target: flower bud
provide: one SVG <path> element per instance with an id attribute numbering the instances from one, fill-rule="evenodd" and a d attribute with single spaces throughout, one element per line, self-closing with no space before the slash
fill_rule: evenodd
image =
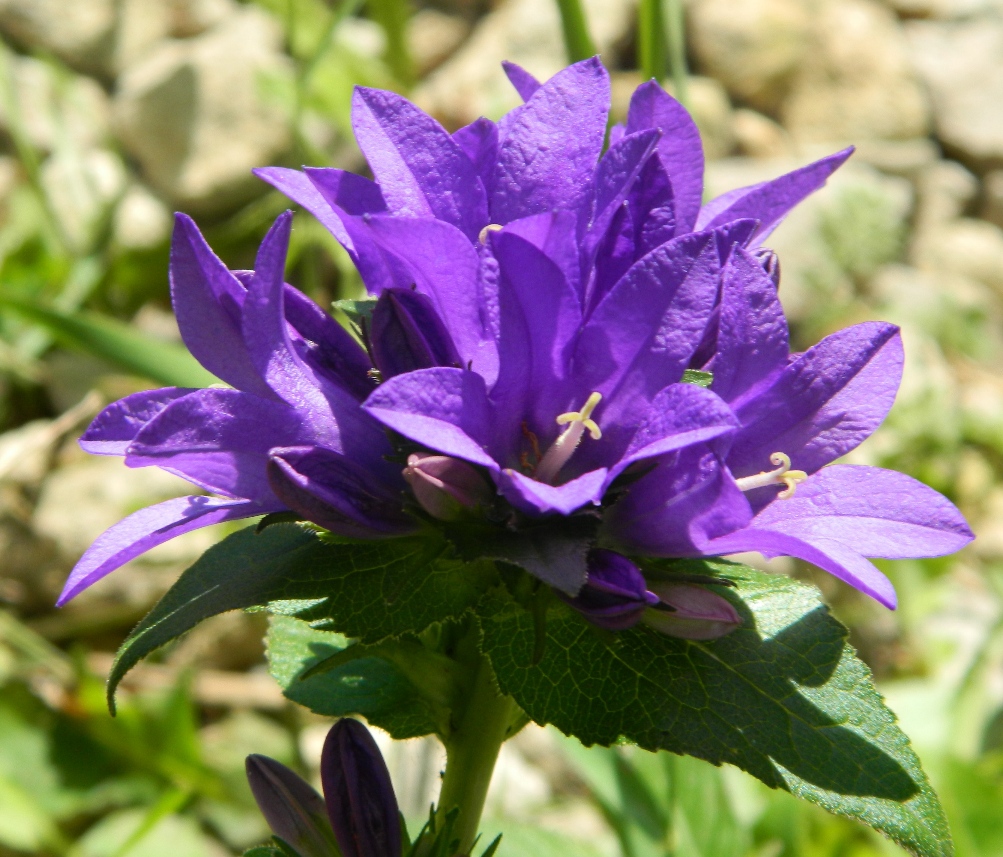
<path id="1" fill-rule="evenodd" d="M 491 496 L 491 490 L 487 482 L 473 466 L 458 459 L 447 456 L 422 453 L 409 455 L 403 476 L 410 486 L 418 503 L 432 516 L 441 520 L 453 520 L 459 516 L 464 508 L 472 508 L 487 502 Z"/>
<path id="2" fill-rule="evenodd" d="M 451 337 L 428 296 L 406 289 L 386 289 L 381 294 L 372 315 L 370 338 L 371 353 L 377 368 L 384 379 L 415 370 L 440 366 L 461 366 L 461 361 Z"/>
<path id="3" fill-rule="evenodd" d="M 768 275 L 769 275 L 775 286 L 779 288 L 781 272 L 779 258 L 775 251 L 765 248 L 759 248 L 752 253 Z"/>
<path id="4" fill-rule="evenodd" d="M 656 581 L 651 584 L 652 591 L 660 598 L 661 604 L 645 612 L 643 619 L 647 625 L 667 635 L 693 640 L 710 640 L 724 636 L 739 627 L 743 620 L 734 607 L 729 601 L 706 588 L 693 584 Z"/>
<path id="5" fill-rule="evenodd" d="M 337 722 L 328 733 L 321 756 L 321 775 L 328 814 L 338 844 L 344 857 L 401 857 L 402 839 L 398 806 L 386 765 L 375 742 L 366 727 L 353 719 L 344 719 Z"/>
<path id="6" fill-rule="evenodd" d="M 625 557 L 617 553 L 602 549 L 594 549 L 589 553 L 587 566 L 588 578 L 577 597 L 564 599 L 594 625 L 611 630 L 622 630 L 633 626 L 641 619 L 645 609 L 658 603 L 658 596 L 648 591 L 646 581 L 637 566 Z"/>
<path id="7" fill-rule="evenodd" d="M 302 857 L 334 857 L 337 853 L 334 837 L 326 814 L 324 800 L 312 787 L 291 770 L 275 760 L 265 756 L 254 754 L 246 758 L 247 779 L 256 802 L 272 832 L 295 850 Z"/>

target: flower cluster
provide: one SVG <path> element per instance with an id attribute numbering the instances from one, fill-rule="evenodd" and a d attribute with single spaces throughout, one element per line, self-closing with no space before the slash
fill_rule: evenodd
<path id="1" fill-rule="evenodd" d="M 793 206 L 822 185 L 852 152 L 845 150 L 776 179 L 703 202 L 703 156 L 697 128 L 683 107 L 652 81 L 634 92 L 625 125 L 614 126 L 605 147 L 610 79 L 597 59 L 574 64 L 542 85 L 515 65 L 505 69 L 525 102 L 496 123 L 482 118 L 452 135 L 400 95 L 365 88 L 355 91 L 352 124 L 375 181 L 335 169 L 261 169 L 257 174 L 315 215 L 347 249 L 373 297 L 356 338 L 283 279 L 291 215 L 282 215 L 263 241 L 253 272 L 227 270 L 188 218 L 178 215 L 171 256 L 172 296 L 182 336 L 194 356 L 229 387 L 161 390 L 129 396 L 105 409 L 81 440 L 88 452 L 123 455 L 128 466 L 156 465 L 182 476 L 210 494 L 177 499 L 137 512 L 102 535 L 74 569 L 63 595 L 64 602 L 134 556 L 182 532 L 221 521 L 286 510 L 344 537 L 367 539 L 400 537 L 426 526 L 485 526 L 509 534 L 586 518 L 593 523 L 591 547 L 580 559 L 537 569 L 537 576 L 593 623 L 616 631 L 642 620 L 673 635 L 694 638 L 718 637 L 741 622 L 732 605 L 705 586 L 707 579 L 663 579 L 646 572 L 645 558 L 721 556 L 748 551 L 806 559 L 892 608 L 896 597 L 889 580 L 867 559 L 935 556 L 957 551 L 973 536 L 950 501 L 905 475 L 879 468 L 833 464 L 876 430 L 891 406 L 902 374 L 902 346 L 896 326 L 869 321 L 835 333 L 804 353 L 790 353 L 787 324 L 778 299 L 779 262 L 762 243 Z"/>

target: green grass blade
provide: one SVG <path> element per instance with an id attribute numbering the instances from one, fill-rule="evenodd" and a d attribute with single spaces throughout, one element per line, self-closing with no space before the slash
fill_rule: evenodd
<path id="1" fill-rule="evenodd" d="M 407 42 L 407 30 L 411 11 L 407 0 L 368 0 L 368 9 L 371 16 L 384 30 L 386 37 L 386 61 L 398 81 L 408 88 L 415 83 L 414 69 Z"/>
<path id="2" fill-rule="evenodd" d="M 684 8 L 682 0 L 664 0 L 663 19 L 666 49 L 670 74 L 674 85 L 676 97 L 685 107 L 689 107 L 687 87 L 688 70 L 686 57 Z"/>
<path id="3" fill-rule="evenodd" d="M 584 10 L 581 5 L 580 0 L 557 0 L 561 21 L 563 37 L 569 61 L 576 62 L 598 54 L 595 45 L 590 35 Z"/>
<path id="4" fill-rule="evenodd" d="M 638 12 L 638 63 L 645 79 L 654 79 L 661 82 L 665 79 L 668 65 L 665 27 L 661 0 L 641 0 Z"/>
<path id="5" fill-rule="evenodd" d="M 57 310 L 29 300 L 0 297 L 0 305 L 43 327 L 64 345 L 104 359 L 128 372 L 148 378 L 161 384 L 186 387 L 203 387 L 219 382 L 217 378 L 203 368 L 182 346 L 153 339 L 135 330 L 123 322 L 82 311 L 70 313 Z"/>

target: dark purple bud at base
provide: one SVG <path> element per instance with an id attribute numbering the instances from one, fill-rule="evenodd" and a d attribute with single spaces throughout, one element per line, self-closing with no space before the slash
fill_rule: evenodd
<path id="1" fill-rule="evenodd" d="M 411 371 L 442 366 L 461 366 L 461 360 L 450 335 L 428 297 L 415 291 L 404 289 L 386 289 L 380 295 L 373 313 L 370 335 L 372 356 L 377 368 L 385 379 Z"/>
<path id="2" fill-rule="evenodd" d="M 742 625 L 742 619 L 732 604 L 724 598 L 699 585 L 656 581 L 650 585 L 666 609 L 651 609 L 645 612 L 643 619 L 646 625 L 670 636 L 693 640 L 711 640 L 724 636 Z"/>
<path id="3" fill-rule="evenodd" d="M 612 630 L 623 630 L 636 624 L 642 617 L 645 610 L 659 602 L 659 597 L 648 590 L 646 581 L 637 566 L 625 557 L 614 552 L 602 549 L 594 549 L 588 555 L 588 579 L 576 597 L 563 599 L 596 626 Z"/>
<path id="4" fill-rule="evenodd" d="M 455 520 L 464 509 L 474 508 L 489 501 L 491 496 L 490 486 L 476 469 L 470 464 L 448 456 L 420 453 L 409 455 L 403 476 L 410 486 L 418 503 L 432 516 L 441 520 Z"/>
<path id="5" fill-rule="evenodd" d="M 256 802 L 272 832 L 297 851 L 303 857 L 332 857 L 336 852 L 334 839 L 329 823 L 323 798 L 307 783 L 286 766 L 268 757 L 255 754 L 246 758 L 246 772 L 249 785 Z"/>
<path id="6" fill-rule="evenodd" d="M 343 857 L 401 857 L 402 845 L 399 810 L 387 768 L 376 744 L 366 727 L 351 719 L 343 719 L 333 726 L 326 739 L 321 758 L 321 775 L 328 815 Z"/>
<path id="7" fill-rule="evenodd" d="M 769 275 L 775 286 L 779 288 L 781 272 L 779 259 L 776 253 L 772 250 L 764 248 L 760 248 L 752 252 L 763 268 L 765 272 Z"/>
<path id="8" fill-rule="evenodd" d="M 362 538 L 374 538 L 400 534 L 414 529 L 414 522 L 402 510 L 399 497 L 382 492 L 370 472 L 347 457 L 333 451 L 315 447 L 274 448 L 271 452 L 267 468 L 270 487 L 279 499 L 291 509 L 310 521 L 341 535 Z"/>

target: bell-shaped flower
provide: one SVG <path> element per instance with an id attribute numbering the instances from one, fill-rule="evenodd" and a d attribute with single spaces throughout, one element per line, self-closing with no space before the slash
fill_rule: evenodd
<path id="1" fill-rule="evenodd" d="M 694 446 L 675 456 L 662 458 L 655 470 L 633 484 L 605 518 L 610 537 L 634 552 L 658 556 L 722 555 L 755 550 L 769 557 L 788 555 L 811 562 L 892 608 L 897 604 L 893 585 L 867 558 L 915 558 L 952 554 L 974 538 L 962 515 L 948 499 L 906 475 L 874 467 L 831 464 L 855 448 L 879 426 L 891 407 L 901 379 L 904 352 L 896 326 L 868 321 L 832 334 L 802 354 L 790 354 L 787 326 L 770 272 L 753 255 L 736 247 L 724 269 L 720 305 L 708 335 L 711 357 L 698 366 L 714 376 L 710 388 L 729 404 L 741 426 L 721 442 Z"/>
<path id="2" fill-rule="evenodd" d="M 488 483 L 474 467 L 464 461 L 446 456 L 423 453 L 414 453 L 409 456 L 403 476 L 410 486 L 419 505 L 435 518 L 446 521 L 454 520 L 462 515 L 464 509 L 473 509 L 486 503 L 492 498 L 492 491 Z"/>
<path id="3" fill-rule="evenodd" d="M 609 630 L 622 630 L 638 623 L 648 608 L 659 604 L 659 596 L 650 591 L 641 570 L 625 556 L 605 549 L 594 549 L 588 555 L 588 579 L 576 597 L 563 596 L 564 600 L 582 614 L 591 623 Z"/>
<path id="4" fill-rule="evenodd" d="M 180 534 L 215 523 L 291 510 L 330 529 L 350 536 L 379 537 L 409 532 L 415 523 L 400 510 L 399 494 L 406 488 L 399 469 L 384 459 L 392 450 L 384 431 L 359 405 L 374 387 L 369 356 L 331 316 L 283 280 L 291 213 L 280 216 L 260 246 L 254 272 L 232 272 L 214 255 L 190 219 L 178 214 L 171 249 L 170 274 L 173 302 L 184 343 L 204 367 L 231 386 L 198 390 L 169 388 L 134 394 L 110 405 L 94 421 L 80 441 L 86 452 L 124 456 L 128 467 L 157 466 L 182 477 L 209 494 L 177 498 L 133 513 L 100 536 L 73 569 L 60 599 L 61 604 L 132 558 Z"/>

